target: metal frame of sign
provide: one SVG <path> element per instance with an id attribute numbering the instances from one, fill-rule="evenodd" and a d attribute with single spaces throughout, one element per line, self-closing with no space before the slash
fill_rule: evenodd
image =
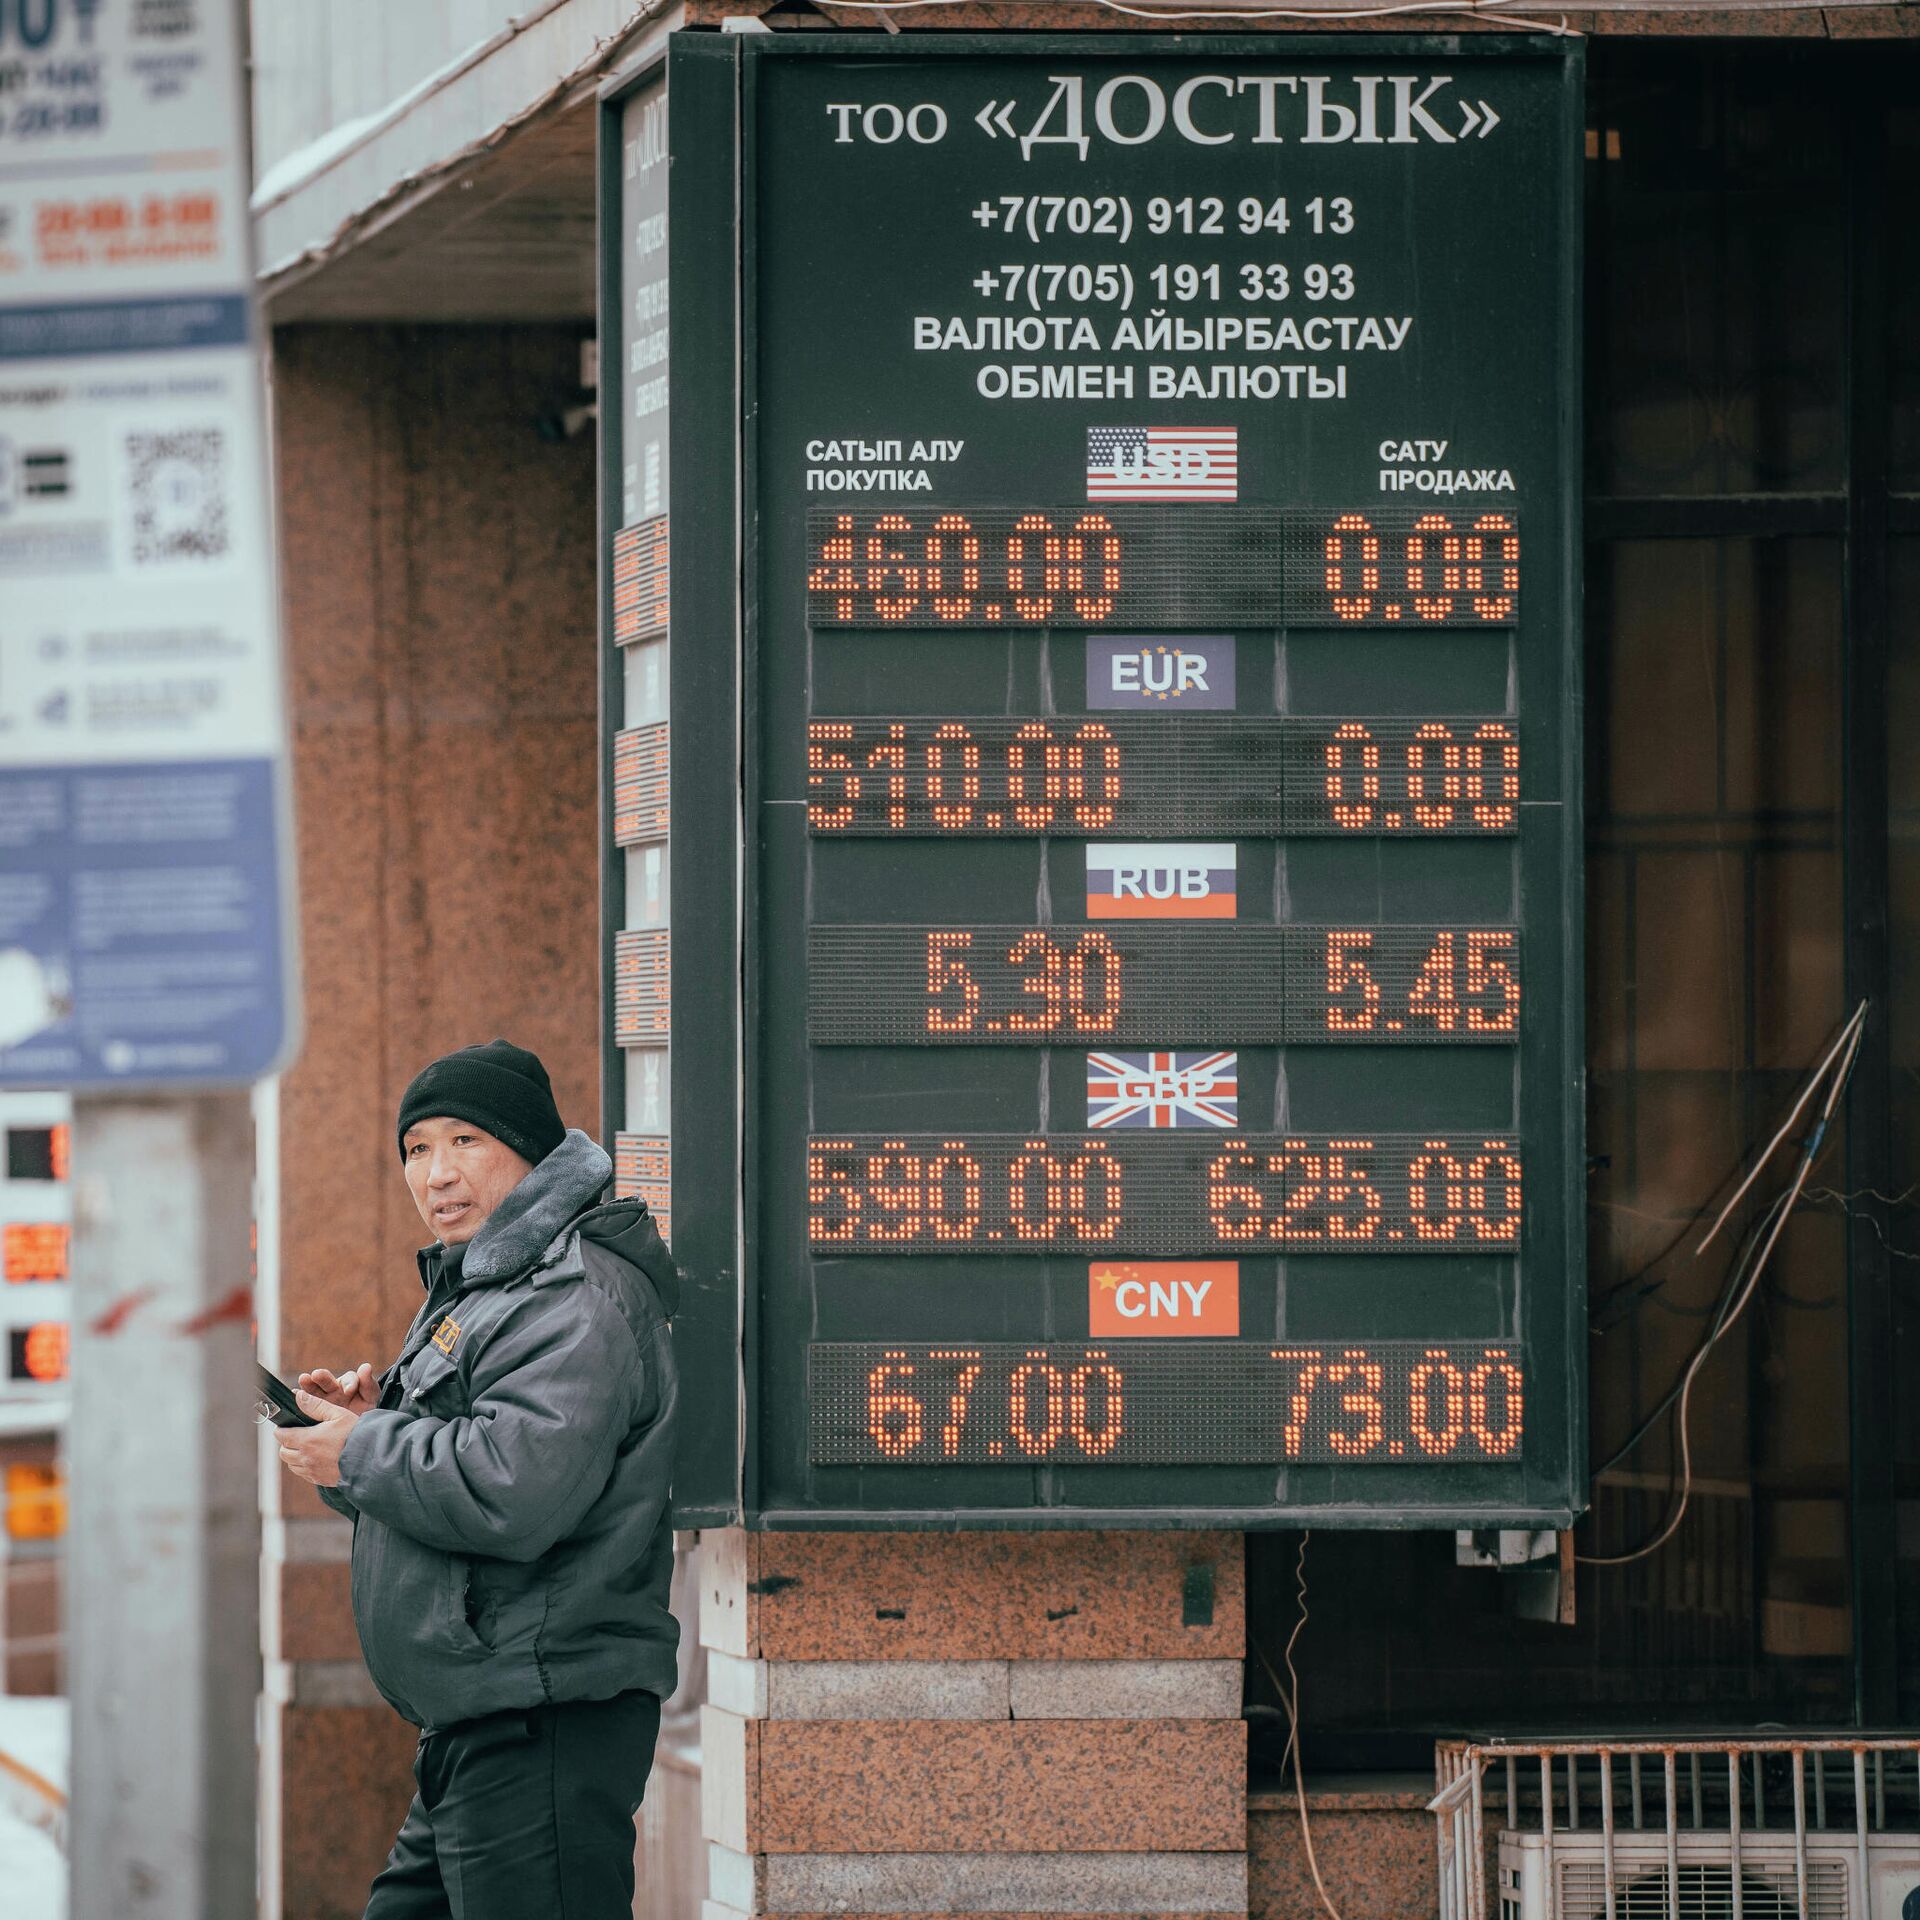
<path id="1" fill-rule="evenodd" d="M 601 93 L 600 144 L 600 824 L 603 1131 L 610 1145 L 626 1123 L 626 1058 L 615 1037 L 616 951 L 626 920 L 625 864 L 614 824 L 614 746 L 624 706 L 622 653 L 615 640 L 613 549 L 623 518 L 622 112 L 630 98 L 670 76 L 668 269 L 673 301 L 668 526 L 670 739 L 699 742 L 701 751 L 671 754 L 669 771 L 671 928 L 668 1010 L 679 1070 L 670 1075 L 668 1134 L 673 1205 L 668 1237 L 683 1283 L 674 1330 L 681 1399 L 673 1510 L 678 1527 L 728 1524 L 742 1514 L 744 1404 L 741 1373 L 740 774 L 737 361 L 734 122 L 738 89 L 731 36 L 680 35 L 670 58 L 656 57 L 614 79 Z"/>
<path id="2" fill-rule="evenodd" d="M 679 1526 L 739 1523 L 771 1528 L 1286 1526 L 1425 1527 L 1566 1526 L 1586 1502 L 1584 1127 L 1581 874 L 1579 134 L 1583 71 L 1578 45 L 1527 37 L 946 35 L 902 43 L 849 34 L 723 36 L 682 32 L 671 39 L 672 130 L 672 707 L 673 944 L 671 953 L 673 1248 L 688 1281 L 676 1332 L 684 1424 L 674 1508 Z M 770 1028 L 762 904 L 763 729 L 803 725 L 802 713 L 770 710 L 762 690 L 761 476 L 757 108 L 768 63 L 884 60 L 893 73 L 960 60 L 1140 63 L 1201 54 L 1211 64 L 1363 56 L 1384 61 L 1435 60 L 1458 72 L 1486 58 L 1555 63 L 1567 150 L 1556 187 L 1557 476 L 1549 503 L 1560 543 L 1526 589 L 1536 632 L 1560 631 L 1557 764 L 1540 769 L 1559 814 L 1557 837 L 1536 836 L 1518 860 L 1521 893 L 1553 907 L 1527 937 L 1548 953 L 1534 1057 L 1563 1067 L 1557 1087 L 1530 1095 L 1529 1154 L 1554 1194 L 1528 1258 L 1561 1265 L 1566 1284 L 1530 1288 L 1525 1346 L 1550 1390 L 1529 1417 L 1526 1469 L 1494 1499 L 1469 1471 L 1429 1465 L 1418 1483 L 1383 1466 L 1378 1498 L 1348 1469 L 1284 1468 L 1265 1502 L 1243 1475 L 1224 1499 L 1210 1466 L 1153 1469 L 1144 1479 L 1118 1467 L 1110 1505 L 1074 1499 L 1077 1480 L 1034 1466 L 1026 1498 L 982 1497 L 981 1469 L 824 1467 L 799 1473 L 770 1447 L 761 1325 L 763 1122 Z M 602 361 L 609 393 L 618 392 L 619 98 L 647 76 L 630 75 L 608 90 L 603 175 Z M 623 926 L 622 882 L 613 848 L 611 727 L 603 739 L 603 944 L 608 1132 L 621 1114 L 624 1062 L 613 1043 L 615 932 Z M 603 552 L 617 529 L 621 462 L 618 406 L 603 410 Z M 778 1377 L 788 1386 L 807 1377 L 806 1354 L 786 1356 Z M 1402 1337 L 1385 1321 L 1354 1328 L 1354 1339 Z M 788 1497 L 799 1482 L 820 1489 L 816 1505 Z M 950 1337 L 932 1321 L 900 1338 Z M 612 630 L 611 581 L 603 581 L 603 622 Z M 805 511 L 783 489 L 777 511 Z M 619 665 L 608 647 L 608 700 Z M 795 966 L 806 930 L 792 927 Z"/>

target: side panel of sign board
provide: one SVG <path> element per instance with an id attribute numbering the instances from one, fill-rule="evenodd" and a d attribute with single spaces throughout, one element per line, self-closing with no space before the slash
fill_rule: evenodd
<path id="1" fill-rule="evenodd" d="M 731 43 L 698 36 L 676 38 L 670 58 L 609 93 L 603 110 L 601 319 L 603 628 L 604 1124 L 615 1155 L 617 1191 L 647 1199 L 682 1275 L 674 1345 L 682 1387 L 674 1518 L 681 1527 L 723 1524 L 741 1513 L 739 958 L 736 881 L 739 837 L 735 448 L 734 72 Z"/>

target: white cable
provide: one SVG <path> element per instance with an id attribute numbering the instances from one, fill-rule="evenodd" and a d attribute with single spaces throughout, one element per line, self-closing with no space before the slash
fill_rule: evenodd
<path id="1" fill-rule="evenodd" d="M 1793 1126 L 1820 1084 L 1826 1070 L 1864 1020 L 1868 1003 L 1863 999 L 1843 1027 L 1827 1053 L 1809 1077 L 1797 1101 L 1766 1148 L 1758 1157 L 1694 1251 L 1696 1259 L 1706 1249 Z"/>
<path id="2" fill-rule="evenodd" d="M 1282 19 L 1312 21 L 1335 21 L 1412 14 L 1464 13 L 1484 16 L 1496 12 L 1506 0 L 1428 0 L 1427 4 L 1412 3 L 1340 10 L 1272 8 L 1252 9 L 1146 9 L 1124 4 L 1124 0 L 1094 0 L 1107 10 L 1142 20 L 1240 19 Z M 1556 35 L 1573 35 L 1563 16 L 1558 25 L 1520 16 L 1501 13 L 1500 17 L 1509 23 Z M 838 0 L 826 0 L 826 4 L 838 4 Z M 849 4 L 860 4 L 862 0 L 849 0 Z"/>
<path id="3" fill-rule="evenodd" d="M 1625 1554 L 1605 1556 L 1578 1555 L 1579 1564 L 1619 1567 L 1649 1556 L 1667 1542 L 1677 1530 L 1688 1508 L 1692 1476 L 1688 1414 L 1691 1389 L 1709 1354 L 1740 1317 L 1753 1296 L 1774 1247 L 1801 1194 L 1828 1125 L 1846 1085 L 1863 1036 L 1866 1004 L 1864 1000 L 1842 1036 L 1843 1043 L 1850 1031 L 1852 1039 L 1834 1076 L 1818 1123 L 1803 1152 L 1793 1183 L 1749 1274 L 1727 1315 L 1696 1353 L 1683 1378 L 1677 1411 L 1682 1469 L 1679 1498 L 1665 1525 L 1651 1540 Z M 1808 1091 L 1812 1091 L 1834 1057 L 1831 1051 L 1818 1069 Z M 1795 1112 L 1806 1103 L 1804 1095 Z"/>
<path id="4" fill-rule="evenodd" d="M 1242 19 L 1281 19 L 1318 22 L 1373 18 L 1404 14 L 1443 14 L 1464 13 L 1486 18 L 1498 0 L 1468 0 L 1462 5 L 1443 0 L 1441 4 L 1411 4 L 1334 11 L 1314 9 L 1199 9 L 1172 11 L 1132 7 L 1121 0 L 1094 0 L 1096 4 L 1116 13 L 1145 20 Z M 1556 36 L 1580 37 L 1563 16 L 1556 24 L 1531 17 L 1501 13 L 1502 22 Z M 826 0 L 826 4 L 838 4 L 840 0 Z"/>
<path id="5" fill-rule="evenodd" d="M 1299 1614 L 1282 1654 L 1289 1680 L 1283 1684 L 1258 1641 L 1248 1638 L 1288 1716 L 1289 1738 L 1280 1762 L 1283 1774 L 1291 1760 L 1306 1857 L 1318 1898 L 1331 1920 L 1344 1920 L 1328 1893 L 1318 1868 L 1303 1777 L 1299 1736 L 1298 1677 L 1293 1662 L 1293 1650 L 1307 1619 L 1305 1571 L 1306 1551 L 1311 1529 L 1305 1529 L 1302 1534 L 1296 1565 L 1296 1580 Z"/>
<path id="6" fill-rule="evenodd" d="M 1585 37 L 1562 15 L 1557 23 L 1504 12 L 1511 0 L 1444 0 L 1355 8 L 1242 7 L 1159 9 L 1135 7 L 1118 0 L 1090 0 L 1094 4 L 1125 16 L 1147 20 L 1254 20 L 1275 19 L 1326 22 L 1405 15 L 1471 14 L 1558 36 Z M 1875 5 L 1879 0 L 1710 0 L 1709 11 L 1818 12 Z M 820 12 L 868 11 L 884 15 L 902 11 L 978 4 L 980 0 L 815 0 Z M 1614 13 L 1655 15 L 1667 9 L 1657 4 L 1635 4 L 1633 0 L 1600 0 L 1599 5 L 1578 10 Z"/>
<path id="7" fill-rule="evenodd" d="M 1492 18 L 1551 34 L 1578 37 L 1563 15 L 1558 24 L 1503 12 L 1511 0 L 1407 0 L 1403 3 L 1359 8 L 1205 8 L 1168 10 L 1133 7 L 1122 0 L 1092 0 L 1107 10 L 1148 21 L 1206 19 L 1239 20 L 1281 19 L 1338 23 L 1345 20 L 1407 15 L 1468 14 Z M 817 0 L 822 12 L 865 11 L 886 14 L 915 9 L 973 5 L 979 0 Z"/>

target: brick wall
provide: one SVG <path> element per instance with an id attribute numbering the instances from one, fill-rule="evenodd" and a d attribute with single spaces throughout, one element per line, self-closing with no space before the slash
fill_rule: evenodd
<path id="1" fill-rule="evenodd" d="M 709 1920 L 737 1915 L 1146 1914 L 1184 1920 L 1246 1913 L 1246 1750 L 1240 1710 L 1244 1629 L 1241 1542 L 1236 1534 L 757 1534 L 728 1532 L 702 1536 L 701 1630 L 709 1661 L 709 1704 L 703 1716 L 703 1829 L 709 1844 Z"/>
<path id="2" fill-rule="evenodd" d="M 0 1541 L 0 1694 L 55 1696 L 65 1692 L 66 1674 L 63 1593 L 66 1541 L 64 1535 Z M 50 1434 L 0 1437 L 0 1486 L 8 1466 L 18 1466 L 43 1472 L 60 1464 L 60 1441 Z"/>

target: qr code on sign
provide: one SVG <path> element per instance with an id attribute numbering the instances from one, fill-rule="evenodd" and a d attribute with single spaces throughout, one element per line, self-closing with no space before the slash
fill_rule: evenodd
<path id="1" fill-rule="evenodd" d="M 160 432 L 137 432 L 126 435 L 127 466 L 133 559 L 136 566 L 175 561 L 204 561 L 225 557 L 229 547 L 226 434 L 218 427 Z"/>

